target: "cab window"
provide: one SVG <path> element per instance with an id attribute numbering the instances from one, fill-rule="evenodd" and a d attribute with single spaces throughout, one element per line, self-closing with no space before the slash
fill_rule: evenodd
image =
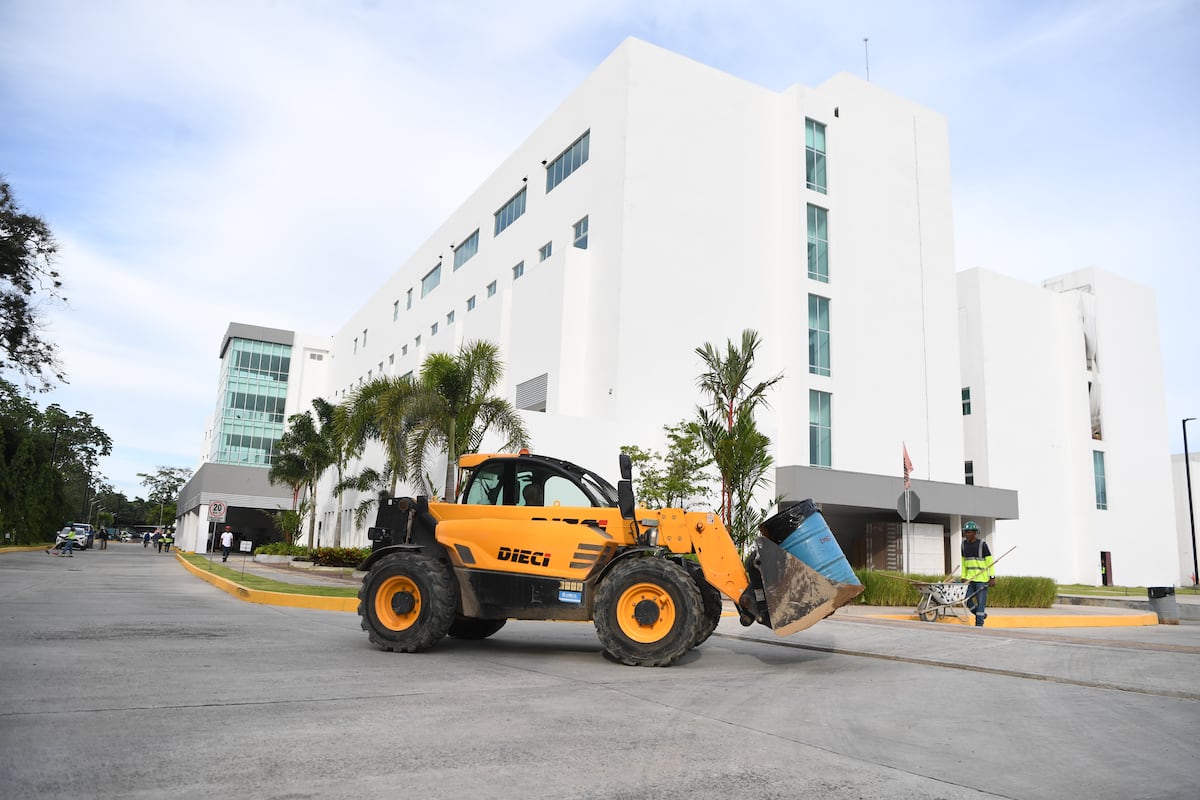
<path id="1" fill-rule="evenodd" d="M 484 465 L 474 471 L 468 492 L 463 502 L 467 504 L 490 505 L 500 505 L 505 504 L 503 488 L 504 487 L 503 474 L 505 465 L 501 463 L 494 463 Z"/>

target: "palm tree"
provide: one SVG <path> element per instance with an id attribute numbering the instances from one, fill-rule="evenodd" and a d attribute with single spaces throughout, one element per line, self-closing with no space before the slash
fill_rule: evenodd
<path id="1" fill-rule="evenodd" d="M 501 379 L 503 368 L 497 344 L 485 341 L 475 341 L 464 344 L 456 355 L 437 353 L 428 356 L 421 368 L 420 391 L 413 395 L 411 407 L 414 423 L 407 437 L 409 472 L 415 474 L 432 494 L 436 491 L 426 473 L 426 465 L 434 453 L 444 452 L 447 458 L 443 498 L 454 500 L 457 461 L 461 454 L 478 451 L 486 435 L 492 431 L 508 438 L 501 448 L 506 450 L 529 446 L 529 437 L 518 411 L 506 400 L 491 394 Z"/>
<path id="2" fill-rule="evenodd" d="M 765 452 L 770 440 L 759 432 L 754 421 L 754 413 L 758 406 L 767 406 L 767 391 L 782 378 L 781 374 L 752 385 L 750 377 L 760 340 L 756 330 L 743 330 L 740 346 L 728 340 L 723 354 L 709 342 L 695 350 L 705 364 L 706 370 L 698 379 L 698 385 L 709 397 L 708 405 L 697 408 L 703 441 L 715 461 L 722 480 L 721 515 L 735 533 L 735 539 L 748 537 L 749 529 L 738 529 L 737 523 L 748 524 L 747 510 L 754 490 L 764 485 L 772 458 Z M 735 494 L 741 512 L 735 516 Z"/>
<path id="3" fill-rule="evenodd" d="M 349 411 L 350 438 L 359 444 L 371 439 L 381 441 L 385 451 L 385 462 L 383 475 L 387 477 L 390 494 L 395 496 L 398 480 L 408 480 L 408 464 L 405 441 L 414 424 L 413 415 L 414 402 L 421 389 L 408 375 L 400 378 L 378 378 L 362 386 L 351 395 L 348 401 Z"/>
<path id="4" fill-rule="evenodd" d="M 341 548 L 343 497 L 347 487 L 345 473 L 350 461 L 358 457 L 364 448 L 365 438 L 353 416 L 352 407 L 348 401 L 335 405 L 321 398 L 315 398 L 312 403 L 320 424 L 320 432 L 328 458 L 327 466 L 337 471 L 333 490 L 337 500 L 333 547 Z"/>
<path id="5" fill-rule="evenodd" d="M 294 503 L 297 489 L 306 489 L 309 501 L 309 523 L 308 546 L 311 550 L 315 545 L 316 499 L 316 487 L 319 480 L 331 463 L 331 458 L 325 437 L 315 423 L 311 411 L 291 415 L 288 420 L 288 427 L 276 445 L 276 455 L 269 474 L 271 483 L 287 485 L 293 489 Z"/>

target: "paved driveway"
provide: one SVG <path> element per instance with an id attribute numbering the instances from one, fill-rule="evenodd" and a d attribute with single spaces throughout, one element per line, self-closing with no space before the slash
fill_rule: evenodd
<path id="1" fill-rule="evenodd" d="M 1196 723 L 1200 716 L 1200 625 L 1055 633 L 975 629 L 838 617 L 788 639 L 726 619 L 710 641 L 669 669 L 630 669 L 605 660 L 590 624 L 513 622 L 487 642 L 447 641 L 429 654 L 389 655 L 370 648 L 354 614 L 246 604 L 189 575 L 171 556 L 117 543 L 69 561 L 31 552 L 0 555 L 0 797 L 9 798 L 595 798 L 1196 798 Z M 970 713 L 988 720 L 973 730 L 958 721 Z"/>

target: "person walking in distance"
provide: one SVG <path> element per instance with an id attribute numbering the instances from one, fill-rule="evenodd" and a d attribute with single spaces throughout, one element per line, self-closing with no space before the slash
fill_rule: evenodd
<path id="1" fill-rule="evenodd" d="M 977 538 L 979 529 L 975 521 L 968 521 L 964 524 L 961 551 L 962 576 L 968 581 L 966 607 L 975 615 L 975 626 L 983 626 L 986 618 L 986 605 L 988 588 L 995 585 L 995 574 L 992 555 L 987 543 Z"/>
<path id="2" fill-rule="evenodd" d="M 226 525 L 222 534 L 221 535 L 221 542 L 222 560 L 223 562 L 227 561 L 230 551 L 233 539 L 233 534 L 230 526 Z"/>

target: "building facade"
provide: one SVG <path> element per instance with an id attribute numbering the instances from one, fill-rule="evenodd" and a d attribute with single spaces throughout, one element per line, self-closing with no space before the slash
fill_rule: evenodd
<path id="1" fill-rule="evenodd" d="M 818 499 L 853 563 L 942 574 L 955 568 L 961 521 L 976 518 L 997 553 L 1012 541 L 1031 553 L 1021 571 L 1063 580 L 1083 579 L 1092 557 L 1024 544 L 1044 525 L 1045 504 L 1026 510 L 1027 474 L 1000 456 L 990 437 L 1020 438 L 1031 426 L 1004 416 L 1006 396 L 984 392 L 974 374 L 990 364 L 991 349 L 1009 346 L 972 316 L 965 302 L 984 307 L 991 276 L 955 273 L 948 129 L 943 116 L 845 73 L 817 86 L 771 91 L 631 38 L 610 55 L 412 254 L 332 338 L 322 396 L 339 403 L 373 378 L 417 373 L 424 358 L 482 338 L 499 344 L 507 367 L 503 392 L 525 414 L 535 449 L 615 475 L 620 444 L 662 448 L 662 427 L 694 416 L 702 365 L 695 348 L 759 332 L 758 378 L 781 374 L 759 425 L 772 440 L 777 469 L 774 492 L 785 500 Z M 1038 422 L 1049 428 L 1088 416 L 1086 388 L 1072 384 L 1056 402 L 1067 410 Z M 901 454 L 905 447 L 914 464 L 909 525 L 900 520 Z M 1071 459 L 1057 480 L 1079 498 L 1094 474 Z M 360 498 L 343 497 L 343 543 L 365 544 L 365 526 L 355 526 L 350 511 Z M 1064 326 L 1054 291 L 1029 287 L 1046 298 L 1038 326 Z M 321 488 L 321 529 L 331 531 L 337 506 L 328 479 Z M 1142 561 L 1120 555 L 1121 579 L 1131 582 L 1143 572 Z M 1052 348 L 1083 348 L 1064 331 Z M 1155 458 L 1150 439 L 1129 458 Z M 963 415 L 967 388 L 980 411 Z M 362 462 L 381 465 L 382 453 L 372 448 Z M 1106 454 L 1126 439 L 1105 439 Z M 1076 528 L 1096 527 L 1081 516 Z M 1121 401 L 1108 414 L 1125 413 Z"/>

